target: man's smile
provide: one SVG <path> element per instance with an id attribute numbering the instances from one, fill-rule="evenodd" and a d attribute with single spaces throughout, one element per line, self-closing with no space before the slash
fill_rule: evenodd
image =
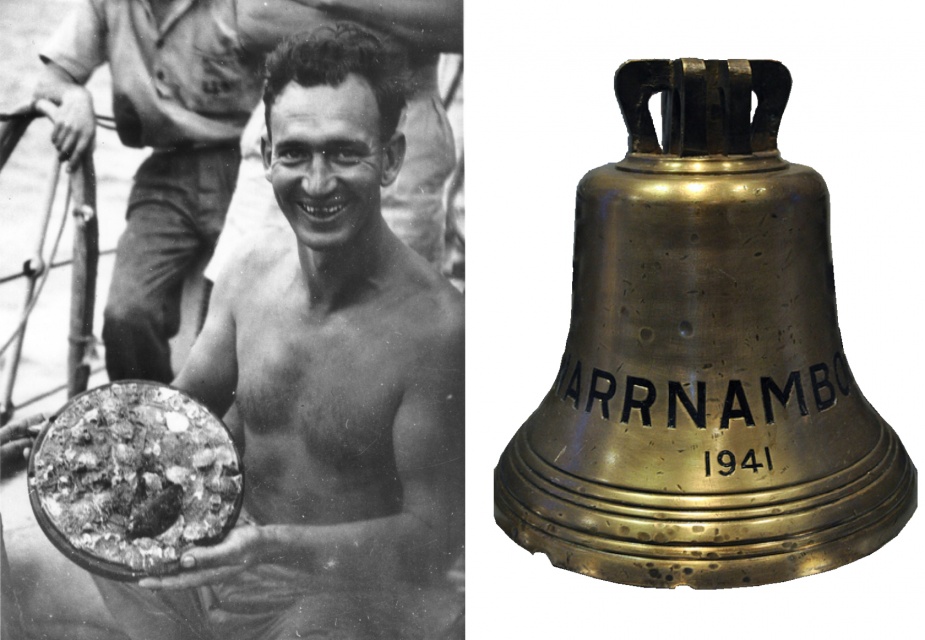
<path id="1" fill-rule="evenodd" d="M 302 201 L 296 202 L 296 207 L 310 218 L 317 220 L 327 220 L 333 218 L 347 206 L 347 199 L 343 197 L 338 197 L 317 201 Z"/>

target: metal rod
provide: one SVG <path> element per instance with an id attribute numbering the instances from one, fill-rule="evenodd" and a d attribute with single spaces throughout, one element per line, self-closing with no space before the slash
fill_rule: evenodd
<path id="1" fill-rule="evenodd" d="M 68 355 L 68 396 L 72 397 L 86 390 L 90 375 L 89 355 L 92 350 L 95 297 L 99 248 L 98 221 L 95 210 L 95 179 L 92 158 L 87 154 L 80 164 L 80 168 L 71 178 L 74 207 L 75 232 L 73 242 L 73 258 Z"/>
<path id="2" fill-rule="evenodd" d="M 30 275 L 27 280 L 20 322 L 9 342 L 0 349 L 0 354 L 10 348 L 9 357 L 5 360 L 0 375 L 0 424 L 5 424 L 12 416 L 14 409 L 12 402 L 12 394 L 20 361 L 25 332 L 29 317 L 42 287 L 48 275 L 41 253 L 44 247 L 61 169 L 61 162 L 56 156 L 49 186 L 46 192 L 45 210 L 36 245 L 36 252 L 30 263 L 34 261 Z M 61 225 L 49 260 L 53 257 L 61 237 L 67 216 L 63 216 Z M 38 278 L 42 278 L 37 290 L 36 285 Z"/>
<path id="3" fill-rule="evenodd" d="M 58 393 L 67 390 L 69 383 L 66 382 L 46 391 L 42 392 L 37 395 L 27 399 L 17 405 L 17 408 L 21 409 L 41 401 Z M 100 365 L 90 370 L 90 378 L 98 374 L 105 372 L 105 365 Z"/>
<path id="4" fill-rule="evenodd" d="M 4 166 L 31 122 L 35 118 L 35 114 L 17 114 L 1 124 L 0 125 L 0 171 Z"/>
<path id="5" fill-rule="evenodd" d="M 13 281 L 20 278 L 27 277 L 31 271 L 21 271 L 9 275 L 0 277 L 0 285 Z M 72 258 L 62 260 L 53 262 L 47 268 L 51 270 L 71 265 L 74 262 Z M 98 255 L 102 257 L 116 254 L 116 249 L 111 247 L 110 249 L 100 250 Z"/>
<path id="6" fill-rule="evenodd" d="M 5 424 L 13 414 L 13 408 L 11 400 L 19 364 L 28 316 L 32 306 L 37 278 L 46 270 L 41 256 L 51 215 L 61 169 L 61 163 L 56 155 L 49 185 L 46 191 L 46 198 L 43 218 L 41 222 L 39 235 L 36 244 L 34 257 L 29 260 L 35 262 L 32 266 L 32 271 L 27 279 L 22 307 L 22 320 L 14 335 L 9 355 L 0 372 L 0 391 L 2 395 L 0 402 L 0 424 Z"/>
<path id="7" fill-rule="evenodd" d="M 43 251 L 48 228 L 56 195 L 62 164 L 59 159 L 55 157 L 51 174 L 46 192 L 46 197 L 43 209 L 44 213 L 40 233 L 35 246 L 35 254 L 40 260 Z M 39 272 L 44 269 L 40 269 Z"/>

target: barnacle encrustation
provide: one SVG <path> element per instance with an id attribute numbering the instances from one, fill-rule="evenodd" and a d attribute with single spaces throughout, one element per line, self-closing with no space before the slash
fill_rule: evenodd
<path id="1" fill-rule="evenodd" d="M 192 545 L 215 540 L 227 531 L 239 505 L 243 485 L 239 458 L 228 432 L 218 419 L 182 392 L 154 383 L 131 382 L 109 384 L 74 398 L 48 427 L 36 446 L 30 483 L 38 494 L 43 513 L 73 548 L 84 554 L 136 571 L 160 573 Z"/>

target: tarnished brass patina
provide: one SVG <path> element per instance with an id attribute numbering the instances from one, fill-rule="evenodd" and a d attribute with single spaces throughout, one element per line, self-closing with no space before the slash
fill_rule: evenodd
<path id="1" fill-rule="evenodd" d="M 765 584 L 825 571 L 868 555 L 898 534 L 916 507 L 916 471 L 897 436 L 862 396 L 847 364 L 837 322 L 826 185 L 813 169 L 784 161 L 776 149 L 777 130 L 790 90 L 790 72 L 774 61 L 682 59 L 627 62 L 616 72 L 615 89 L 631 139 L 626 159 L 590 171 L 578 186 L 571 327 L 561 365 L 548 395 L 511 441 L 495 472 L 495 515 L 504 532 L 528 550 L 545 552 L 556 566 L 607 580 L 641 586 L 716 588 Z M 660 146 L 648 108 L 650 96 L 662 93 L 663 134 Z M 752 92 L 758 103 L 751 116 Z"/>

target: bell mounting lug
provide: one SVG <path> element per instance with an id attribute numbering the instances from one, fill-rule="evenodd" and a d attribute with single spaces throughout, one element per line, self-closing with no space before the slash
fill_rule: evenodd
<path id="1" fill-rule="evenodd" d="M 672 61 L 664 59 L 630 61 L 621 66 L 615 74 L 614 87 L 629 135 L 629 153 L 656 154 L 679 157 L 742 155 L 776 151 L 780 121 L 790 93 L 791 77 L 784 64 L 770 60 L 707 60 L 685 58 Z M 662 134 L 660 144 L 648 102 L 654 94 L 661 94 Z M 751 110 L 753 93 L 757 100 L 754 117 Z"/>

